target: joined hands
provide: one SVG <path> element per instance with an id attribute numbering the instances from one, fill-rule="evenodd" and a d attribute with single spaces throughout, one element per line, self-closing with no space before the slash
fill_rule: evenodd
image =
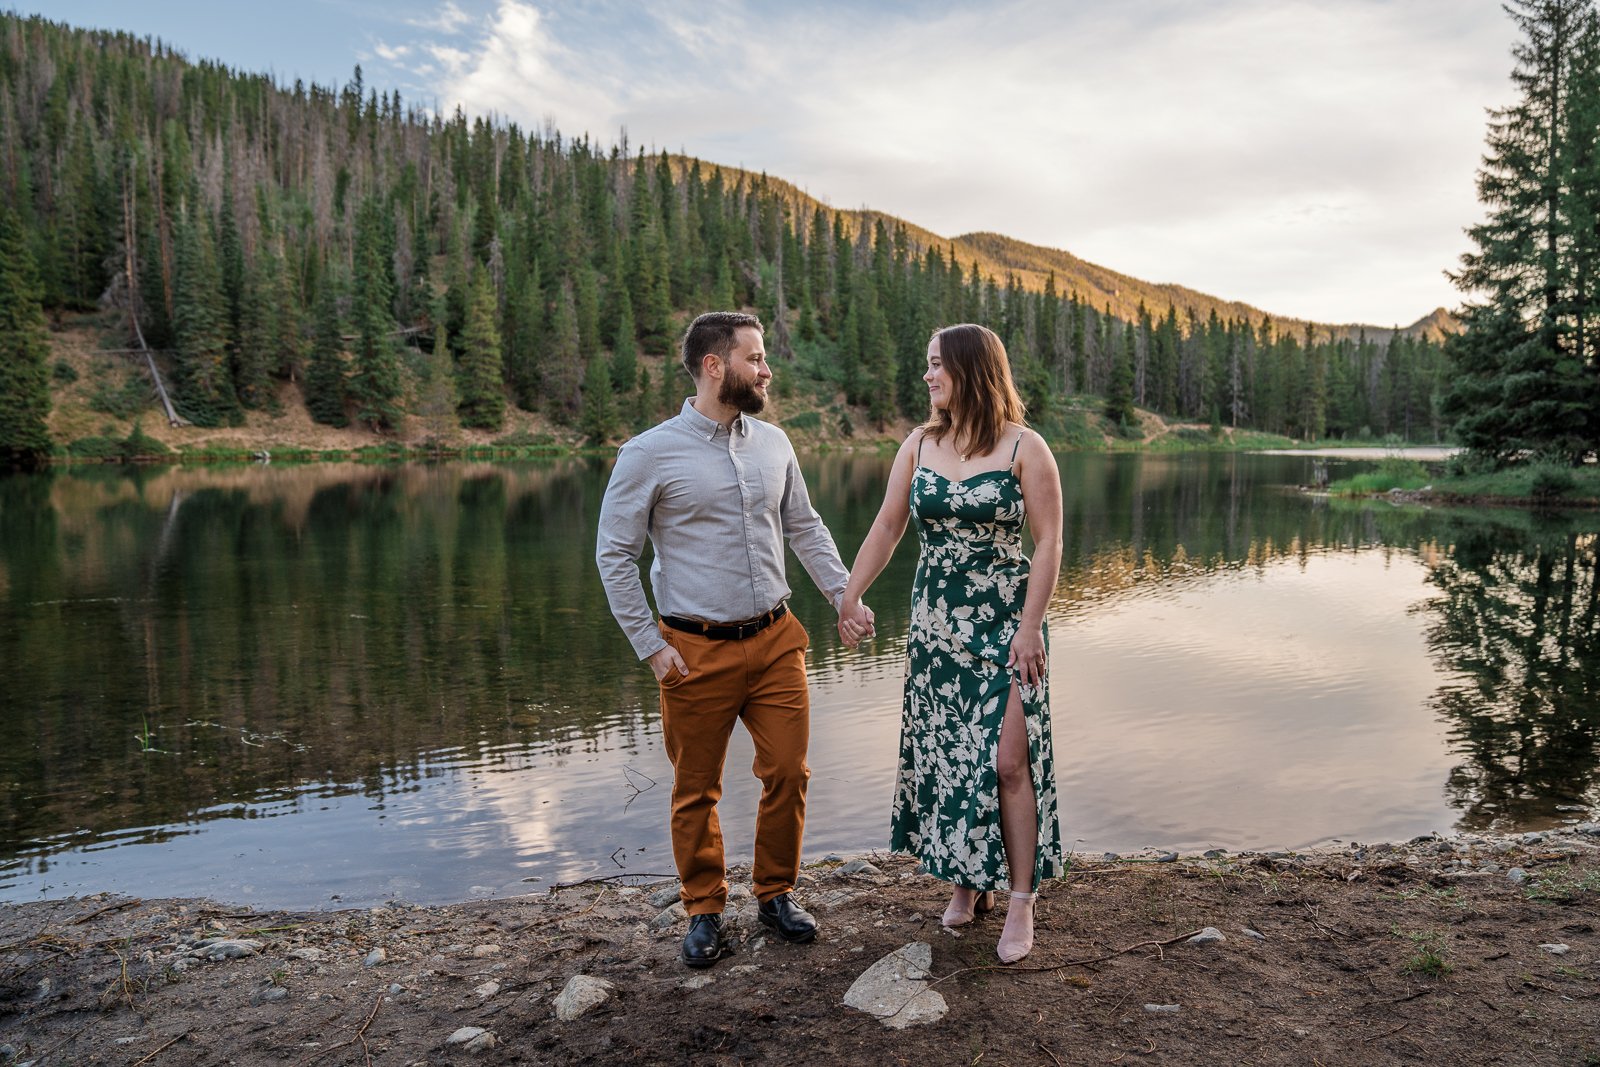
<path id="1" fill-rule="evenodd" d="M 874 614 L 860 600 L 846 600 L 841 605 L 838 624 L 838 630 L 842 642 L 850 649 L 856 648 L 862 640 L 872 640 L 875 636 Z"/>

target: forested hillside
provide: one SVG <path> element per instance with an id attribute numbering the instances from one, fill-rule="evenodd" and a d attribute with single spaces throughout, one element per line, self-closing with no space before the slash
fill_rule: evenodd
<path id="1" fill-rule="evenodd" d="M 767 348 L 799 378 L 834 386 L 861 419 L 879 425 L 924 412 L 923 361 L 929 331 L 950 321 L 983 321 L 1005 339 L 1032 413 L 1046 423 L 1071 394 L 1100 396 L 1113 423 L 1131 420 L 1135 404 L 1174 417 L 1308 437 L 1384 434 L 1436 438 L 1441 348 L 1421 323 L 1416 336 L 1289 324 L 1176 287 L 1148 286 L 1136 302 L 1095 278 L 1123 278 L 1071 257 L 985 234 L 949 241 L 880 213 L 831 210 L 781 181 L 697 161 L 464 115 L 434 115 L 354 76 L 345 86 L 277 85 L 272 78 L 187 59 L 158 41 L 0 15 L 0 189 L 37 271 L 35 284 L 17 283 L 55 313 L 110 307 L 107 346 L 159 351 L 178 415 L 199 426 L 236 423 L 247 409 L 274 405 L 291 381 L 318 422 L 391 430 L 406 412 L 455 413 L 462 426 L 496 430 L 514 405 L 606 441 L 649 423 L 677 405 L 687 381 L 640 354 L 669 354 L 686 315 L 714 307 L 752 306 L 768 324 Z"/>

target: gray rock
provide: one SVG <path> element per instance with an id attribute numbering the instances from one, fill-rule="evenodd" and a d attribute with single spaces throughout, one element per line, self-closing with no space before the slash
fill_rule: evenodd
<path id="1" fill-rule="evenodd" d="M 663 930 L 687 921 L 687 913 L 681 901 L 677 901 L 659 913 L 649 924 L 651 930 Z"/>
<path id="2" fill-rule="evenodd" d="M 189 952 L 191 956 L 215 961 L 248 957 L 257 955 L 262 947 L 262 942 L 249 939 L 218 939 L 203 943 Z"/>
<path id="3" fill-rule="evenodd" d="M 727 896 L 727 901 L 736 904 L 748 901 L 754 901 L 754 894 L 748 886 L 741 884 L 730 886 Z"/>
<path id="4" fill-rule="evenodd" d="M 291 950 L 286 954 L 287 958 L 302 960 L 310 962 L 320 962 L 324 959 L 326 954 L 322 949 L 310 946 L 302 946 Z"/>
<path id="5" fill-rule="evenodd" d="M 363 960 L 363 966 L 369 968 L 375 967 L 387 962 L 387 955 L 386 950 L 380 946 L 372 949 Z"/>
<path id="6" fill-rule="evenodd" d="M 1225 941 L 1225 935 L 1215 927 L 1207 926 L 1200 932 L 1189 938 L 1187 944 L 1207 944 Z"/>
<path id="7" fill-rule="evenodd" d="M 464 1051 L 477 1052 L 494 1048 L 498 1043 L 497 1035 L 480 1027 L 462 1027 L 453 1032 L 446 1040 L 446 1045 L 461 1045 Z"/>
<path id="8" fill-rule="evenodd" d="M 1583 805 L 1556 805 L 1555 810 L 1559 812 L 1585 812 L 1589 809 Z"/>
<path id="9" fill-rule="evenodd" d="M 1433 851 L 1439 854 L 1449 854 L 1454 852 L 1455 848 L 1454 844 L 1448 841 L 1442 841 L 1435 845 Z"/>
<path id="10" fill-rule="evenodd" d="M 1527 881 L 1529 876 L 1525 870 L 1519 867 L 1513 867 L 1508 871 L 1506 876 L 1509 881 L 1514 884 L 1519 885 L 1523 884 Z"/>
<path id="11" fill-rule="evenodd" d="M 251 998 L 252 1005 L 258 1006 L 265 1003 L 269 1003 L 284 999 L 288 996 L 289 992 L 287 988 L 279 985 L 270 985 L 256 991 Z"/>
<path id="12" fill-rule="evenodd" d="M 1583 822 L 1577 824 L 1572 828 L 1574 832 L 1585 835 L 1592 836 L 1600 836 L 1600 822 Z"/>
<path id="13" fill-rule="evenodd" d="M 672 904 L 681 900 L 679 884 L 675 882 L 651 892 L 647 898 L 649 904 L 653 907 L 660 909 L 668 907 Z"/>
<path id="14" fill-rule="evenodd" d="M 1176 1004 L 1161 1004 L 1147 1003 L 1143 1005 L 1144 1012 L 1156 1014 L 1176 1014 L 1180 1012 L 1180 1005 Z"/>
<path id="15" fill-rule="evenodd" d="M 847 1006 L 872 1015 L 887 1027 L 898 1029 L 937 1021 L 947 1013 L 948 1006 L 942 995 L 926 986 L 932 961 L 932 948 L 927 942 L 913 942 L 888 954 L 868 968 L 852 985 L 846 993 L 843 1002 Z"/>
<path id="16" fill-rule="evenodd" d="M 1105 852 L 1102 858 L 1104 862 L 1116 862 L 1121 860 L 1121 856 L 1114 852 Z"/>
<path id="17" fill-rule="evenodd" d="M 502 951 L 502 947 L 497 944 L 481 944 L 474 947 L 471 953 L 472 957 L 481 959 L 494 957 L 500 955 Z"/>
<path id="18" fill-rule="evenodd" d="M 391 983 L 388 988 L 387 992 L 390 997 L 398 997 L 405 992 L 405 987 L 399 983 Z"/>
<path id="19" fill-rule="evenodd" d="M 845 857 L 836 853 L 829 853 L 823 857 L 822 863 L 833 863 L 837 864 L 845 862 Z"/>
<path id="20" fill-rule="evenodd" d="M 858 875 L 877 876 L 883 874 L 880 869 L 865 859 L 857 858 L 846 863 L 840 869 L 842 874 L 851 875 Z"/>
<path id="21" fill-rule="evenodd" d="M 1545 839 L 1545 834 L 1541 832 L 1528 832 L 1521 835 L 1520 840 L 1522 844 L 1535 844 L 1542 843 Z"/>
<path id="22" fill-rule="evenodd" d="M 8 1043 L 4 1044 L 0 1044 L 0 1063 L 9 1064 L 16 1060 L 18 1053 L 14 1046 Z"/>
<path id="23" fill-rule="evenodd" d="M 1242 927 L 1241 930 L 1247 936 L 1255 940 L 1262 941 L 1266 940 L 1265 935 L 1255 929 L 1248 927 Z"/>
<path id="24" fill-rule="evenodd" d="M 680 983 L 681 988 L 688 990 L 697 990 L 713 983 L 714 979 L 712 975 L 703 973 L 699 973 L 688 977 Z"/>
<path id="25" fill-rule="evenodd" d="M 1159 863 L 1171 863 L 1176 862 L 1179 858 L 1179 853 L 1172 851 L 1168 851 L 1161 853 L 1155 857 L 1155 861 Z"/>
<path id="26" fill-rule="evenodd" d="M 1563 943 L 1547 943 L 1539 945 L 1539 948 L 1553 955 L 1564 955 L 1570 951 L 1570 947 Z"/>
<path id="27" fill-rule="evenodd" d="M 474 988 L 473 992 L 479 999 L 488 999 L 498 994 L 501 990 L 501 986 L 499 982 L 494 980 L 490 980 Z"/>
<path id="28" fill-rule="evenodd" d="M 1211 859 L 1218 859 L 1225 858 L 1228 854 L 1226 849 L 1214 848 L 1205 851 L 1203 854 L 1204 858 Z"/>
<path id="29" fill-rule="evenodd" d="M 1438 834 L 1430 833 L 1419 835 L 1410 840 L 1409 844 L 1415 846 L 1439 840 Z"/>
<path id="30" fill-rule="evenodd" d="M 574 1020 L 608 1000 L 615 988 L 612 983 L 604 979 L 579 974 L 573 976 L 553 1002 L 556 1017 L 563 1022 Z"/>

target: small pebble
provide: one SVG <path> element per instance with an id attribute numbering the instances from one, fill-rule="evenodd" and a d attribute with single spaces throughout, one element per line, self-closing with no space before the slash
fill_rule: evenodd
<path id="1" fill-rule="evenodd" d="M 1148 1013 L 1171 1014 L 1176 1014 L 1180 1012 L 1180 1005 L 1176 1004 L 1158 1004 L 1148 1003 L 1143 1005 L 1143 1009 Z"/>
<path id="2" fill-rule="evenodd" d="M 1564 955 L 1570 951 L 1570 947 L 1563 943 L 1547 943 L 1539 945 L 1539 948 L 1553 955 Z"/>
<path id="3" fill-rule="evenodd" d="M 1221 931 L 1214 927 L 1208 926 L 1201 931 L 1188 939 L 1187 944 L 1206 944 L 1224 941 L 1225 937 Z"/>
<path id="4" fill-rule="evenodd" d="M 1513 867 L 1507 873 L 1507 879 L 1514 884 L 1520 885 L 1526 882 L 1528 878 L 1527 872 L 1523 869 L 1519 867 Z"/>
<path id="5" fill-rule="evenodd" d="M 372 949 L 366 956 L 363 961 L 363 966 L 369 968 L 377 966 L 387 961 L 387 954 L 385 949 L 380 946 Z"/>
<path id="6" fill-rule="evenodd" d="M 1242 927 L 1242 931 L 1246 936 L 1259 941 L 1265 941 L 1266 939 L 1263 933 L 1249 927 Z"/>
<path id="7" fill-rule="evenodd" d="M 500 945 L 496 944 L 484 944 L 473 947 L 471 955 L 475 958 L 488 958 L 499 955 L 502 950 Z"/>
<path id="8" fill-rule="evenodd" d="M 880 869 L 865 859 L 857 858 L 846 863 L 840 869 L 842 874 L 851 875 L 858 875 L 876 876 L 883 874 Z"/>

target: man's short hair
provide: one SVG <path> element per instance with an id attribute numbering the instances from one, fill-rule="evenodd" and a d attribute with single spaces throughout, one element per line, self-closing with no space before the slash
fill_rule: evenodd
<path id="1" fill-rule="evenodd" d="M 681 344 L 681 356 L 683 364 L 694 380 L 699 381 L 703 356 L 712 352 L 726 362 L 736 344 L 738 330 L 744 328 L 764 329 L 761 322 L 756 316 L 740 312 L 718 311 L 701 314 L 688 327 Z"/>

